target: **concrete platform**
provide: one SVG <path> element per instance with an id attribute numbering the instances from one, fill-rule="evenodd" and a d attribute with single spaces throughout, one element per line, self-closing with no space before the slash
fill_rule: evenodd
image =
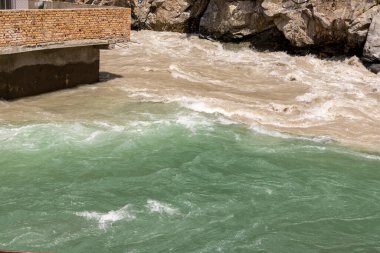
<path id="1" fill-rule="evenodd" d="M 32 46 L 26 46 L 3 48 L 0 49 L 0 98 L 8 100 L 44 93 L 67 88 L 71 88 L 83 84 L 91 84 L 99 81 L 99 67 L 100 49 L 109 48 L 109 42 L 101 40 L 85 40 L 83 41 L 74 41 L 58 43 L 41 44 Z"/>

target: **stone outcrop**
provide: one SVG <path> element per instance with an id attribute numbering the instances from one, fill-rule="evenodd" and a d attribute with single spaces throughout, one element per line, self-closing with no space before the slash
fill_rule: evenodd
<path id="1" fill-rule="evenodd" d="M 246 1 L 235 1 L 211 0 L 206 11 L 200 21 L 200 33 L 206 36 L 209 36 L 215 39 L 219 39 L 227 41 L 243 39 L 267 30 L 273 26 L 273 23 L 268 20 L 265 15 L 261 6 L 262 0 L 256 1 L 244 0 Z"/>
<path id="2" fill-rule="evenodd" d="M 380 11 L 379 0 L 264 0 L 75 0 L 81 3 L 103 5 L 127 6 L 132 8 L 132 26 L 135 28 L 184 32 L 199 32 L 203 36 L 215 39 L 229 41 L 237 41 L 251 37 L 270 30 L 279 30 L 294 48 L 325 47 L 333 44 L 342 49 L 342 53 L 359 50 L 363 48 L 372 18 Z"/>
<path id="3" fill-rule="evenodd" d="M 159 0 L 154 1 L 151 0 L 147 1 L 143 1 L 141 4 L 135 3 L 134 8 L 135 16 L 137 21 L 137 25 L 141 28 L 145 28 L 150 29 L 161 31 L 173 31 L 184 32 L 186 29 L 186 22 L 190 17 L 190 10 L 189 12 L 190 3 L 186 0 L 169 1 Z"/>
<path id="4" fill-rule="evenodd" d="M 369 30 L 365 46 L 364 45 L 363 58 L 364 60 L 369 63 L 369 69 L 374 72 L 376 73 L 380 73 L 380 13 L 378 13 L 374 18 Z"/>
<path id="5" fill-rule="evenodd" d="M 273 22 L 289 41 L 293 46 L 301 48 L 304 47 L 322 47 L 332 45 L 336 45 L 348 52 L 353 50 L 357 50 L 363 47 L 366 37 L 373 15 L 377 13 L 379 9 L 376 0 L 368 0 L 364 1 L 360 0 L 343 1 L 305 0 L 264 0 L 262 6 L 266 15 L 273 20 Z"/>
<path id="6" fill-rule="evenodd" d="M 116 6 L 130 7 L 132 10 L 132 27 L 136 29 L 150 29 L 160 31 L 191 32 L 198 32 L 199 21 L 207 7 L 209 0 L 132 0 L 76 0 L 77 3 L 91 4 L 95 5 Z"/>
<path id="7" fill-rule="evenodd" d="M 368 61 L 375 62 L 380 62 L 380 12 L 374 19 L 370 27 L 368 34 L 366 43 L 364 49 L 364 55 L 363 55 Z"/>
<path id="8" fill-rule="evenodd" d="M 348 45 L 353 48 L 357 48 L 361 49 L 366 41 L 367 36 L 369 28 L 373 19 L 380 11 L 380 0 L 376 5 L 376 1 L 370 1 L 366 2 L 364 1 L 360 1 L 356 3 L 356 7 L 354 8 L 355 12 L 352 13 L 353 17 L 349 24 L 347 40 L 348 40 Z M 360 8 L 361 4 L 364 7 Z"/>
<path id="9" fill-rule="evenodd" d="M 379 12 L 379 5 L 376 0 L 350 0 L 352 1 L 334 0 L 329 1 L 323 0 L 211 0 L 206 11 L 201 19 L 200 32 L 203 36 L 221 40 L 237 41 L 245 38 L 252 37 L 269 30 L 276 30 L 280 31 L 293 48 L 315 48 L 333 51 L 339 53 L 355 53 L 363 47 L 371 21 L 374 15 Z"/>
<path id="10" fill-rule="evenodd" d="M 234 41 L 251 38 L 252 44 L 257 45 L 259 41 L 268 40 L 273 44 L 272 48 L 287 49 L 294 52 L 316 52 L 324 55 L 347 54 L 355 54 L 360 55 L 366 39 L 369 27 L 373 18 L 380 10 L 379 2 L 375 0 L 346 0 L 333 0 L 329 1 L 323 0 L 211 0 L 206 11 L 201 19 L 200 34 L 205 37 L 221 40 Z"/>
<path id="11" fill-rule="evenodd" d="M 290 52 L 303 53 L 315 52 L 324 55 L 355 54 L 361 56 L 371 23 L 375 16 L 379 16 L 380 8 L 380 0 L 76 0 L 77 2 L 101 5 L 108 5 L 127 6 L 132 8 L 132 27 L 139 29 L 150 29 L 162 31 L 191 32 L 198 33 L 204 37 L 218 40 L 235 42 L 244 41 L 250 41 L 254 47 L 266 47 L 273 49 L 287 50 Z M 375 48 L 372 41 L 377 41 L 375 32 L 371 31 L 366 51 L 370 52 L 369 48 Z M 374 55 L 365 54 L 366 58 L 372 59 Z"/>

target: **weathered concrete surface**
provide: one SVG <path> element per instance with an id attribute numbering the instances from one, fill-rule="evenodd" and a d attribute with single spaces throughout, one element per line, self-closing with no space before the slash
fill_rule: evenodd
<path id="1" fill-rule="evenodd" d="M 81 84 L 89 84 L 98 82 L 99 78 L 99 46 L 82 46 L 80 47 L 71 47 L 55 49 L 39 50 L 8 54 L 4 54 L 0 55 L 0 98 L 5 99 L 12 99 L 44 93 L 61 89 L 74 87 Z"/>
<path id="2" fill-rule="evenodd" d="M 35 9 L 37 5 L 37 8 L 42 9 L 68 9 L 85 8 L 99 8 L 102 6 L 94 5 L 86 5 L 78 4 L 67 2 L 56 2 L 58 1 L 50 2 L 44 1 L 39 5 L 36 4 L 34 6 Z"/>
<path id="3" fill-rule="evenodd" d="M 52 49 L 71 48 L 78 47 L 95 46 L 101 49 L 108 49 L 109 47 L 110 42 L 106 40 L 94 39 L 91 39 L 87 40 L 75 40 L 71 41 L 59 42 L 46 43 L 34 45 L 13 46 L 5 47 L 0 47 L 0 55 L 12 54 L 29 52 L 33 51 L 48 50 Z"/>

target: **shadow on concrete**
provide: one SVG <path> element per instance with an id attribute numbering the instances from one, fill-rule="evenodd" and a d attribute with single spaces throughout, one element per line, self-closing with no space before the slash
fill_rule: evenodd
<path id="1" fill-rule="evenodd" d="M 108 72 L 102 71 L 103 72 L 99 72 L 99 82 L 105 82 L 111 80 L 117 79 L 118 78 L 122 78 L 123 76 L 116 74 Z"/>

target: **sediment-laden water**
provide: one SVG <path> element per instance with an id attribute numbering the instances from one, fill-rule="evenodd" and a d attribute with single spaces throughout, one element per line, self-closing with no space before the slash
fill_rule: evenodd
<path id="1" fill-rule="evenodd" d="M 366 71 L 355 58 L 340 60 L 320 60 L 311 56 L 294 57 L 281 53 L 260 53 L 246 49 L 229 49 L 218 43 L 172 33 L 141 32 L 132 34 L 133 44 L 121 45 L 115 50 L 102 52 L 102 75 L 103 83 L 0 104 L 0 248 L 37 250 L 56 252 L 312 252 L 380 252 L 380 154 L 379 77 Z"/>

